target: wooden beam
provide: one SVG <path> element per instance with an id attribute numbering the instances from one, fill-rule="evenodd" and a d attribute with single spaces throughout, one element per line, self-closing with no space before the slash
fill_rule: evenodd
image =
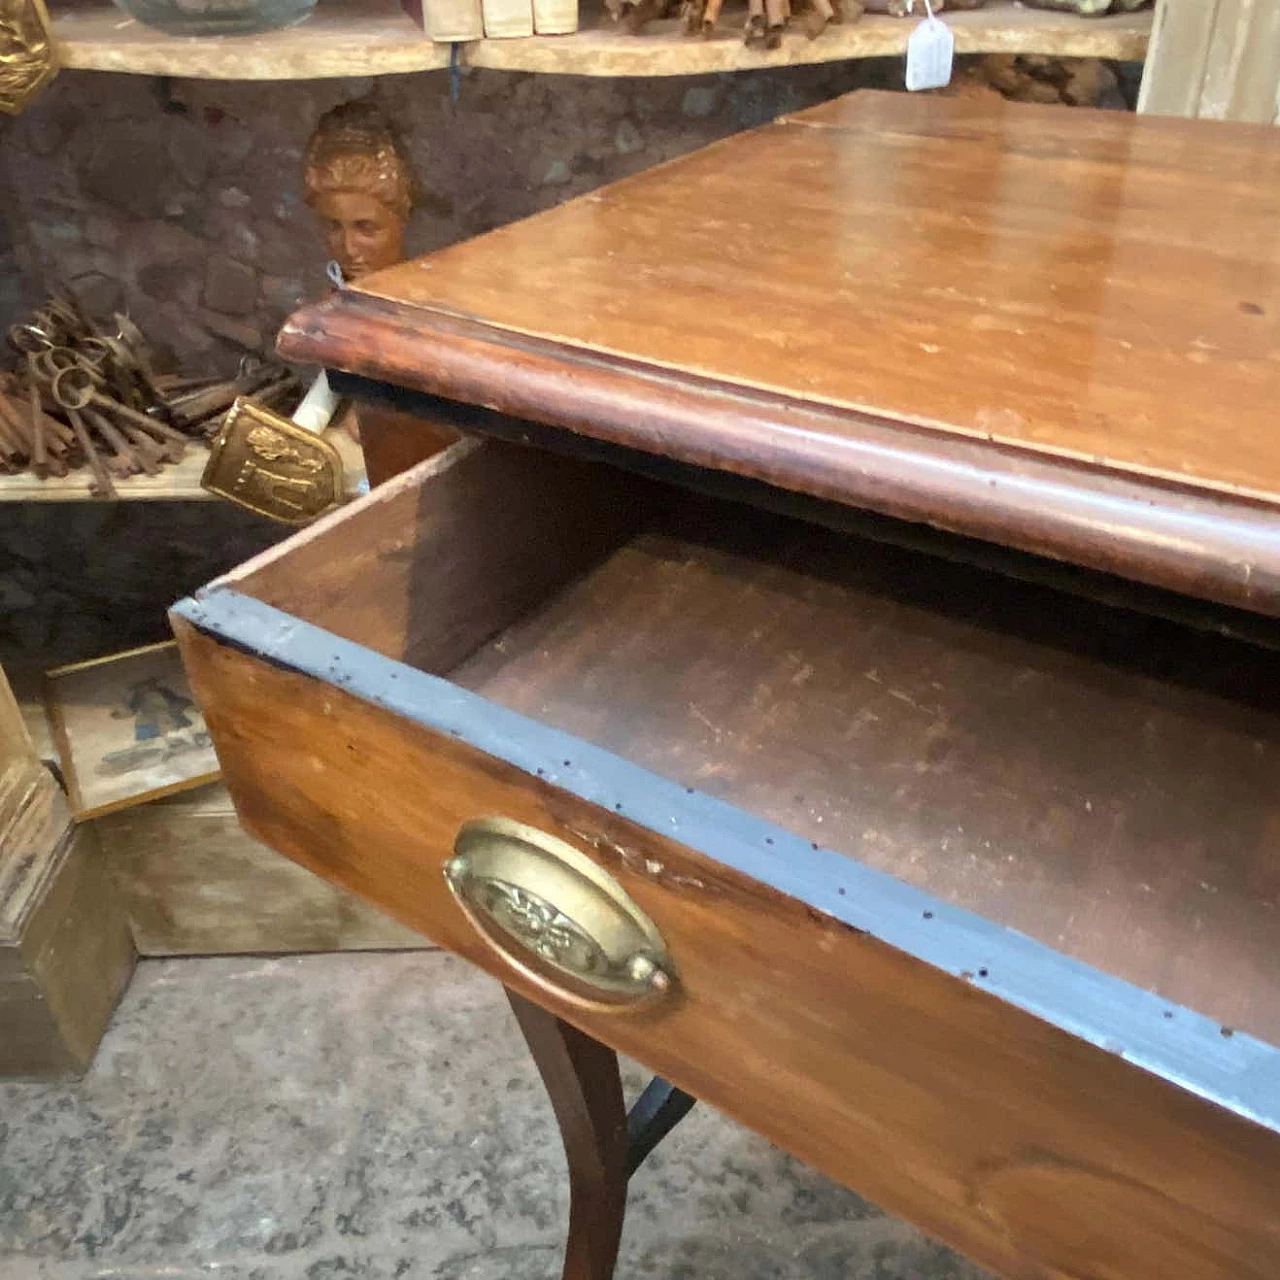
<path id="1" fill-rule="evenodd" d="M 1271 124 L 1280 123 L 1280 6 L 1272 0 L 1159 0 L 1138 108 L 1145 113 Z"/>

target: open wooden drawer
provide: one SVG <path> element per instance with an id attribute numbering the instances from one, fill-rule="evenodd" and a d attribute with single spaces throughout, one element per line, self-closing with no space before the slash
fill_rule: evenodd
<path id="1" fill-rule="evenodd" d="M 253 834 L 380 907 L 826 1172 L 1009 1276 L 1113 1280 L 1276 1280 L 1280 1254 L 1280 655 L 925 555 L 513 444 L 465 440 L 175 607 L 174 625 L 242 821 Z"/>

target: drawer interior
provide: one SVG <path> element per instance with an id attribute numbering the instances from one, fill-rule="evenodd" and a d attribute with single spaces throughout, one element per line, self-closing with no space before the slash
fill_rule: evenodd
<path id="1" fill-rule="evenodd" d="M 687 786 L 711 794 L 1235 1028 L 1280 1045 L 1280 713 L 1280 654 L 753 508 L 652 487 L 618 473 L 509 446 L 467 441 L 242 570 L 230 584 L 343 636 L 448 678 L 504 706 L 569 732 Z"/>

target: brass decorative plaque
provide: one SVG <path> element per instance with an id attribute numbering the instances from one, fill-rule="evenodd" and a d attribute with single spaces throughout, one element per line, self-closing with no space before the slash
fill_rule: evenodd
<path id="1" fill-rule="evenodd" d="M 0 0 L 0 111 L 10 114 L 18 114 L 56 74 L 57 68 L 49 19 L 43 0 Z"/>
<path id="2" fill-rule="evenodd" d="M 261 515 L 292 525 L 304 525 L 342 504 L 345 495 L 342 457 L 326 440 L 244 397 L 235 402 L 212 446 L 212 452 L 201 479 L 202 487 Z"/>

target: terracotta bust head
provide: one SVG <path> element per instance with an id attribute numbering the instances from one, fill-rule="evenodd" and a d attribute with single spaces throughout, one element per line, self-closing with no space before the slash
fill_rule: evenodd
<path id="1" fill-rule="evenodd" d="M 414 184 L 411 167 L 406 153 L 385 115 L 374 103 L 359 101 L 340 105 L 323 116 L 308 143 L 304 155 L 305 200 L 320 218 L 327 248 L 348 281 L 401 261 L 404 231 L 412 208 Z"/>

